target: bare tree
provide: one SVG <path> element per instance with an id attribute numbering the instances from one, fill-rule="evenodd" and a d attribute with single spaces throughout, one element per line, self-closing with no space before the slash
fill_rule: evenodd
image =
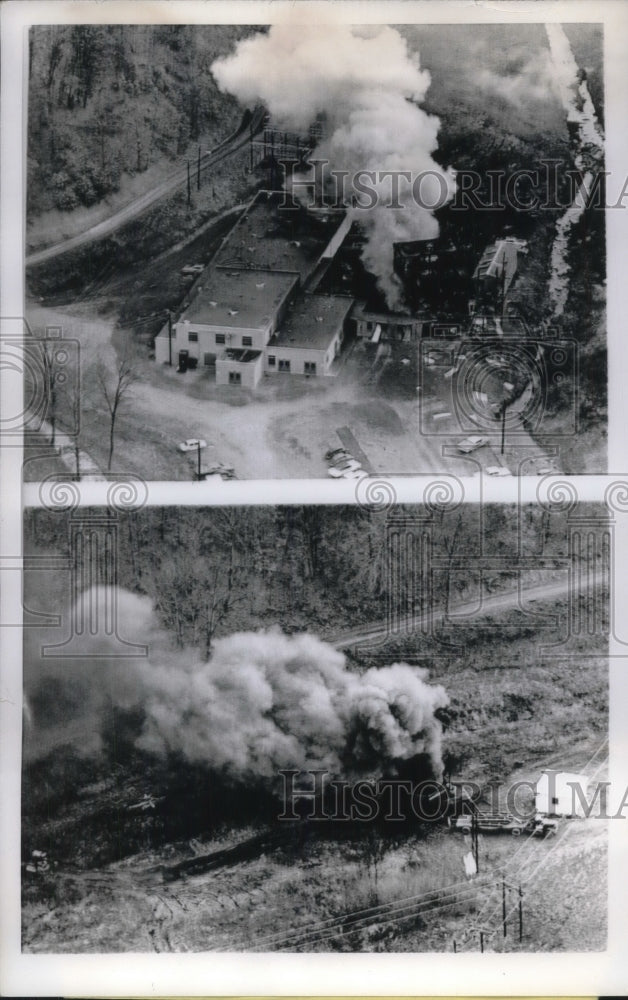
<path id="1" fill-rule="evenodd" d="M 139 380 L 139 374 L 132 360 L 128 356 L 124 356 L 112 367 L 108 366 L 101 358 L 96 364 L 96 375 L 97 383 L 109 414 L 109 449 L 107 467 L 107 471 L 111 471 L 115 441 L 116 420 L 121 406 L 128 395 L 132 387 Z"/>
<path id="2" fill-rule="evenodd" d="M 449 619 L 452 582 L 452 578 L 454 567 L 455 558 L 458 551 L 459 539 L 463 523 L 462 513 L 457 519 L 453 534 L 450 537 L 447 533 L 443 535 L 443 546 L 447 555 L 447 566 L 445 572 L 445 620 Z"/>
<path id="3" fill-rule="evenodd" d="M 211 560 L 206 557 L 191 559 L 187 549 L 169 556 L 154 576 L 155 602 L 165 627 L 175 633 L 179 647 L 190 644 L 200 647 L 206 661 L 210 658 L 214 639 L 219 628 L 228 618 L 234 607 L 245 600 L 245 574 L 235 571 L 227 552 L 215 551 Z"/>
<path id="4" fill-rule="evenodd" d="M 51 426 L 51 446 L 55 448 L 56 438 L 57 398 L 57 388 L 59 369 L 55 356 L 55 352 L 58 347 L 54 339 L 41 341 L 41 356 L 46 397 L 46 416 Z"/>
<path id="5" fill-rule="evenodd" d="M 235 600 L 243 600 L 233 596 L 233 585 L 230 581 L 230 574 L 225 572 L 222 567 L 216 566 L 209 580 L 209 586 L 203 588 L 204 592 L 198 611 L 198 625 L 202 641 L 202 646 L 205 659 L 209 660 L 211 653 L 214 636 L 221 623 L 227 616 Z"/>

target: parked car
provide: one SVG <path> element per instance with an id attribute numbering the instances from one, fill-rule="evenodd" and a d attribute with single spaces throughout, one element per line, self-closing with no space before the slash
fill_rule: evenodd
<path id="1" fill-rule="evenodd" d="M 470 436 L 458 443 L 457 450 L 462 453 L 470 453 L 488 444 L 490 439 L 479 436 Z"/>
<path id="2" fill-rule="evenodd" d="M 186 275 L 196 275 L 201 273 L 204 269 L 205 264 L 204 266 L 201 262 L 196 264 L 189 264 L 184 266 L 181 270 L 181 274 Z"/>
<path id="3" fill-rule="evenodd" d="M 325 452 L 324 456 L 325 460 L 329 460 L 337 454 L 345 451 L 346 449 L 342 446 L 335 446 L 337 447 L 330 448 Z"/>
<path id="4" fill-rule="evenodd" d="M 326 461 L 330 463 L 339 459 L 343 458 L 352 457 L 348 451 L 343 447 L 339 447 L 334 449 L 331 449 L 326 452 L 324 457 Z"/>
<path id="5" fill-rule="evenodd" d="M 207 447 L 207 441 L 200 439 L 187 439 L 178 445 L 179 450 L 183 452 L 198 450 L 198 448 L 203 449 Z"/>
<path id="6" fill-rule="evenodd" d="M 341 466 L 347 462 L 355 461 L 354 456 L 347 452 L 345 452 L 336 456 L 327 462 L 328 466 L 337 468 Z"/>
<path id="7" fill-rule="evenodd" d="M 356 459 L 348 458 L 337 464 L 331 465 L 328 469 L 328 474 L 333 478 L 339 478 L 346 477 L 346 474 L 356 472 L 362 468 L 360 464 Z"/>
<path id="8" fill-rule="evenodd" d="M 237 478 L 234 467 L 228 466 L 223 463 L 217 463 L 217 464 L 205 470 L 201 470 L 201 479 L 205 481 L 211 479 L 232 480 Z"/>
<path id="9" fill-rule="evenodd" d="M 501 466 L 489 466 L 485 468 L 486 474 L 490 476 L 501 477 L 507 476 L 511 476 L 512 474 L 508 468 Z"/>

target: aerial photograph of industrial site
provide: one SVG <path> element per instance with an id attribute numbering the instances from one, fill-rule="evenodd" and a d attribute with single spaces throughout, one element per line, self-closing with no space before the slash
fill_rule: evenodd
<path id="1" fill-rule="evenodd" d="M 33 482 L 53 475 L 95 480 L 127 472 L 152 480 L 224 481 L 435 473 L 500 476 L 606 471 L 606 363 L 603 31 L 594 23 L 513 24 L 304 25 L 288 21 L 270 25 L 36 25 L 29 30 L 26 243 L 27 437 L 23 477 Z"/>
<path id="2" fill-rule="evenodd" d="M 548 505 L 392 505 L 378 510 L 351 506 L 155 507 L 132 511 L 87 506 L 64 512 L 30 508 L 24 514 L 24 704 L 22 786 L 22 948 L 25 953 L 308 952 L 594 952 L 606 949 L 608 813 L 599 792 L 608 770 L 608 593 L 612 519 L 605 504 L 575 503 Z"/>

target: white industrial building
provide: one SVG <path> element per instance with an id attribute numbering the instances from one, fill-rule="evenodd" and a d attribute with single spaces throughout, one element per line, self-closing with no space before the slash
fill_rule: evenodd
<path id="1" fill-rule="evenodd" d="M 324 231 L 313 237 L 289 238 L 296 223 L 288 217 L 277 217 L 279 195 L 261 191 L 227 236 L 213 261 L 203 271 L 178 319 L 162 330 L 155 340 L 155 361 L 179 367 L 207 368 L 215 372 L 217 384 L 255 387 L 263 375 L 293 374 L 311 377 L 331 374 L 333 363 L 341 351 L 353 298 L 342 295 L 325 295 L 303 290 L 312 286 L 314 272 L 326 267 L 350 227 L 344 218 L 331 239 L 326 245 L 322 240 Z"/>

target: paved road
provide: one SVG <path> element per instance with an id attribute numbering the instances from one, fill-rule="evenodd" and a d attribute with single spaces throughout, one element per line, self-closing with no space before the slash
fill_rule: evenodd
<path id="1" fill-rule="evenodd" d="M 466 616 L 482 617 L 497 612 L 519 607 L 521 603 L 533 600 L 541 601 L 554 599 L 567 594 L 572 584 L 569 578 L 520 590 L 518 589 L 484 597 L 479 611 L 475 602 L 456 605 L 450 609 L 448 617 L 450 621 Z M 341 632 L 326 638 L 326 641 L 341 649 L 390 635 L 390 623 L 384 620 L 377 623 Z M 422 615 L 402 617 L 397 620 L 395 631 L 398 635 L 408 634 L 412 631 L 417 631 L 434 620 L 434 611 Z M 588 580 L 589 586 L 600 586 L 609 581 L 605 571 L 598 571 Z M 436 613 L 444 617 L 444 610 Z"/>
<path id="2" fill-rule="evenodd" d="M 85 232 L 27 256 L 25 261 L 26 267 L 37 265 L 92 242 L 105 238 L 144 212 L 159 200 L 187 183 L 188 174 L 187 167 L 177 169 L 171 176 L 144 194 L 139 196 L 110 217 L 91 227 Z M 213 166 L 232 155 L 248 143 L 252 134 L 257 134 L 263 126 L 266 111 L 259 107 L 252 115 L 245 115 L 238 129 L 234 133 L 212 150 L 205 153 L 201 158 L 201 170 Z"/>

